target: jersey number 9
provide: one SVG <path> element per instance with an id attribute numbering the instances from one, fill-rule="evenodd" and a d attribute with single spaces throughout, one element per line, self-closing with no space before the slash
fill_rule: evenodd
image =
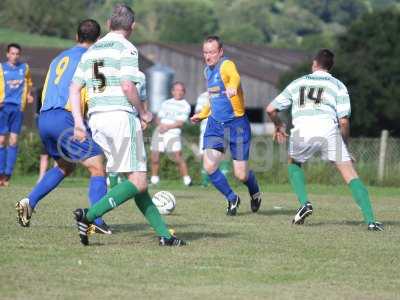
<path id="1" fill-rule="evenodd" d="M 56 70 L 56 77 L 53 83 L 57 85 L 60 81 L 63 74 L 67 68 L 69 62 L 69 58 L 70 57 L 66 56 L 62 58 L 57 65 Z"/>

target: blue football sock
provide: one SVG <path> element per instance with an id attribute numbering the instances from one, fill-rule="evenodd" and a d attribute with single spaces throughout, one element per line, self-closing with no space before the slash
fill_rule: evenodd
<path id="1" fill-rule="evenodd" d="M 90 206 L 92 206 L 102 198 L 107 192 L 107 188 L 106 177 L 100 176 L 94 176 L 90 178 L 89 189 L 89 198 Z M 95 225 L 100 225 L 104 223 L 104 221 L 100 218 L 98 218 L 94 220 Z"/>
<path id="2" fill-rule="evenodd" d="M 6 166 L 6 147 L 0 147 L 0 174 L 4 174 Z"/>
<path id="3" fill-rule="evenodd" d="M 246 182 L 243 183 L 248 187 L 248 189 L 250 196 L 255 195 L 253 194 L 259 193 L 259 188 L 256 177 L 255 176 L 253 171 L 251 169 L 248 174 L 248 178 Z"/>
<path id="4" fill-rule="evenodd" d="M 45 173 L 45 174 L 41 181 L 37 184 L 29 195 L 28 197 L 29 199 L 29 203 L 32 208 L 36 208 L 35 207 L 39 201 L 43 198 L 50 192 L 58 186 L 65 176 L 61 169 L 57 167 L 54 167 Z"/>
<path id="5" fill-rule="evenodd" d="M 237 196 L 232 190 L 226 178 L 223 174 L 218 168 L 214 173 L 210 174 L 209 173 L 209 177 L 214 186 L 225 196 L 228 201 L 235 201 Z"/>
<path id="6" fill-rule="evenodd" d="M 7 149 L 7 155 L 6 164 L 6 168 L 4 173 L 9 176 L 11 176 L 13 172 L 14 168 L 17 158 L 18 146 L 8 146 Z"/>

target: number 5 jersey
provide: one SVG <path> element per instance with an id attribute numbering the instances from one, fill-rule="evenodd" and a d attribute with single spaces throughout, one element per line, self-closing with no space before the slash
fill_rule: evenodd
<path id="1" fill-rule="evenodd" d="M 138 64 L 138 52 L 135 46 L 126 39 L 120 33 L 110 32 L 88 49 L 88 51 L 83 55 L 73 78 L 74 82 L 86 87 L 88 94 L 88 114 L 95 112 L 114 111 L 119 110 L 131 112 L 137 114 L 136 110 L 128 100 L 121 88 L 121 82 L 125 80 L 136 83 L 144 81 L 139 71 Z"/>

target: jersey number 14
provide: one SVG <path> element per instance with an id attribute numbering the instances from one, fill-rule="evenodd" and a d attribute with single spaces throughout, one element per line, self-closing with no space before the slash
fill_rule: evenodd
<path id="1" fill-rule="evenodd" d="M 299 102 L 299 106 L 301 107 L 305 106 L 305 103 L 306 99 L 307 99 L 314 102 L 316 105 L 320 104 L 322 100 L 322 96 L 324 89 L 322 88 L 309 87 L 303 86 L 304 87 L 300 87 L 300 93 Z"/>

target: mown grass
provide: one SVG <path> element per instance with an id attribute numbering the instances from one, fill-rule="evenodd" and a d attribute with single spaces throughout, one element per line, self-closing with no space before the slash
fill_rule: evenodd
<path id="1" fill-rule="evenodd" d="M 71 40 L 61 39 L 60 38 L 44 36 L 40 35 L 17 31 L 6 28 L 0 28 L 0 44 L 7 44 L 12 42 L 16 42 L 23 46 L 28 47 L 33 47 L 56 48 L 66 48 L 71 46 L 75 43 Z"/>
<path id="2" fill-rule="evenodd" d="M 183 188 L 178 182 L 165 182 L 158 188 L 171 190 L 177 198 L 177 209 L 165 219 L 179 236 L 190 242 L 189 246 L 182 248 L 159 248 L 155 236 L 131 200 L 104 217 L 115 233 L 111 236 L 93 236 L 90 247 L 82 247 L 79 243 L 71 212 L 74 208 L 86 205 L 86 179 L 70 179 L 40 203 L 30 228 L 21 228 L 15 221 L 14 203 L 29 192 L 33 178 L 17 178 L 10 187 L 0 189 L 1 210 L 0 283 L 0 299 L 111 299 L 251 299 L 396 299 L 400 293 L 399 249 L 400 207 L 398 200 L 399 189 L 375 188 L 371 190 L 377 217 L 386 224 L 385 232 L 368 232 L 361 220 L 361 215 L 345 187 L 309 185 L 315 211 L 304 226 L 292 226 L 290 222 L 298 204 L 287 185 L 264 185 L 264 203 L 258 214 L 250 213 L 246 192 L 241 186 L 238 190 L 243 200 L 239 215 L 233 218 L 225 216 L 225 202 L 212 187 L 205 189 L 199 187 Z"/>

